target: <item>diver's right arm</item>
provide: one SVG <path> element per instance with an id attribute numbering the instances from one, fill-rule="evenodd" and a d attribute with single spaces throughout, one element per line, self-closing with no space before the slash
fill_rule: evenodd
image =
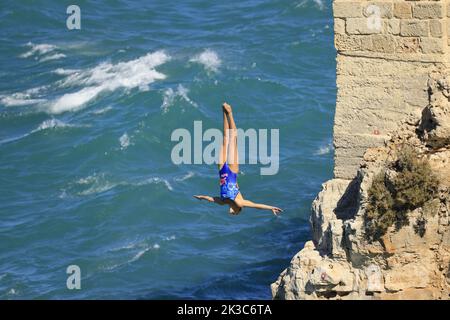
<path id="1" fill-rule="evenodd" d="M 203 195 L 194 195 L 195 198 L 201 200 L 207 200 L 207 201 L 215 203 L 220 205 L 224 205 L 226 203 L 219 197 L 214 197 Z"/>

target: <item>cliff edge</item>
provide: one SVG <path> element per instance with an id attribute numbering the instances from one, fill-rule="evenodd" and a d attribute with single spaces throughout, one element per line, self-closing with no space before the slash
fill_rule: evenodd
<path id="1" fill-rule="evenodd" d="M 304 248 L 296 254 L 271 288 L 273 299 L 450 299 L 450 81 L 447 27 L 450 14 L 449 1 L 386 1 L 380 2 L 333 0 L 335 43 L 337 51 L 337 97 L 334 130 L 335 161 L 334 178 L 323 184 L 322 190 L 313 202 L 311 216 L 312 240 L 305 243 Z M 372 20 L 374 11 L 380 19 L 378 25 Z"/>

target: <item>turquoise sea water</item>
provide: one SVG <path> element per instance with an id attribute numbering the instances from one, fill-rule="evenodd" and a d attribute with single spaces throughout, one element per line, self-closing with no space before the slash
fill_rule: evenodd
<path id="1" fill-rule="evenodd" d="M 68 1 L 1 1 L 0 9 L 0 299 L 126 299 L 183 298 L 212 299 L 270 299 L 270 285 L 310 236 L 308 221 L 311 203 L 323 182 L 332 176 L 332 124 L 335 100 L 335 59 L 331 5 L 329 1 L 293 0 L 212 2 L 205 0 L 171 1 L 76 1 L 81 9 L 81 30 L 67 30 L 66 23 Z M 218 175 L 215 165 L 174 165 L 169 157 L 174 144 L 169 137 L 177 127 L 192 130 L 194 120 L 202 121 L 204 128 L 222 128 L 221 104 L 224 100 L 232 104 L 238 127 L 280 129 L 280 170 L 275 176 L 260 176 L 260 165 L 242 165 L 239 183 L 245 197 L 284 208 L 284 214 L 277 218 L 267 211 L 245 210 L 238 216 L 230 216 L 225 208 L 197 201 L 192 194 L 219 194 Z M 67 290 L 66 267 L 75 264 L 81 268 L 81 290 Z"/>

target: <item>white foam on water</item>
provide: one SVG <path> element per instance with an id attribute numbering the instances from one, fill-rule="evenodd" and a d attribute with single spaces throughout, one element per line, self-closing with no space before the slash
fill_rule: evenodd
<path id="1" fill-rule="evenodd" d="M 36 95 L 40 94 L 44 91 L 48 89 L 51 86 L 49 85 L 42 85 L 44 86 L 34 87 L 36 88 L 27 89 L 25 92 L 25 94 L 32 95 Z"/>
<path id="2" fill-rule="evenodd" d="M 121 145 L 121 150 L 123 150 L 127 148 L 130 144 L 130 138 L 127 133 L 124 133 L 119 139 L 120 147 Z"/>
<path id="3" fill-rule="evenodd" d="M 65 94 L 52 100 L 44 99 L 41 92 L 44 87 L 33 88 L 21 93 L 15 93 L 7 95 L 0 95 L 0 103 L 6 106 L 21 106 L 39 104 L 46 111 L 52 114 L 57 114 L 70 111 L 76 111 L 80 109 L 104 92 L 112 92 L 118 89 L 124 89 L 129 90 L 135 88 L 143 91 L 149 90 L 149 85 L 155 81 L 165 79 L 167 76 L 155 70 L 156 67 L 170 60 L 170 56 L 163 51 L 158 51 L 144 55 L 134 60 L 113 64 L 104 62 L 94 67 L 83 70 L 79 70 L 58 68 L 52 72 L 67 78 L 55 82 L 52 86 L 45 86 L 45 90 L 50 87 L 57 88 L 83 87 L 77 91 Z M 55 53 L 47 55 L 58 48 L 56 46 L 46 44 L 36 45 L 29 43 L 28 45 L 32 47 L 30 51 L 22 56 L 27 57 L 37 54 L 42 55 L 47 54 L 40 59 L 44 61 L 63 58 L 64 54 L 60 53 Z M 181 96 L 192 105 L 196 105 L 187 95 L 187 91 L 181 86 L 177 91 L 177 95 Z"/>
<path id="4" fill-rule="evenodd" d="M 139 247 L 139 246 L 142 247 L 142 243 L 134 241 L 130 241 L 123 245 L 121 245 L 117 247 L 111 248 L 106 251 L 111 252 L 116 252 L 124 250 L 130 250 Z"/>
<path id="5" fill-rule="evenodd" d="M 111 92 L 121 88 L 126 89 L 137 88 L 144 91 L 149 89 L 148 85 L 155 81 L 165 79 L 165 75 L 155 70 L 156 67 L 169 61 L 170 57 L 164 51 L 157 51 L 148 54 L 137 59 L 125 62 L 120 62 L 116 64 L 106 63 L 102 63 L 93 68 L 77 72 L 69 75 L 61 84 L 64 86 L 79 85 L 81 84 L 87 86 L 80 90 L 72 93 L 66 94 L 58 98 L 49 105 L 48 111 L 55 114 L 70 111 L 75 111 L 80 109 L 103 92 Z"/>
<path id="6" fill-rule="evenodd" d="M 57 114 L 62 113 L 68 111 L 76 111 L 82 107 L 88 102 L 96 97 L 102 90 L 100 87 L 88 87 L 74 93 L 65 94 L 52 103 L 51 104 L 48 110 L 52 113 Z"/>
<path id="7" fill-rule="evenodd" d="M 34 55 L 44 55 L 53 51 L 57 49 L 58 48 L 54 45 L 48 44 L 34 44 L 30 42 L 29 41 L 26 45 L 31 48 L 29 51 L 19 56 L 22 58 L 26 58 L 30 57 Z"/>
<path id="8" fill-rule="evenodd" d="M 328 154 L 332 151 L 333 147 L 332 143 L 329 143 L 325 145 L 320 147 L 314 154 L 315 155 L 323 155 Z"/>
<path id="9" fill-rule="evenodd" d="M 166 237 L 162 240 L 167 241 L 171 241 L 176 239 L 176 236 L 174 235 L 170 235 L 172 236 Z"/>
<path id="10" fill-rule="evenodd" d="M 52 71 L 52 72 L 58 75 L 66 76 L 69 75 L 79 72 L 81 70 L 74 69 L 70 69 L 58 68 Z"/>
<path id="11" fill-rule="evenodd" d="M 104 192 L 114 188 L 120 184 L 118 184 L 107 180 L 104 174 L 94 174 L 84 178 L 79 179 L 75 184 L 81 185 L 85 185 L 89 187 L 77 193 L 78 195 L 85 196 Z"/>
<path id="12" fill-rule="evenodd" d="M 197 108 L 198 106 L 196 102 L 192 100 L 188 97 L 189 90 L 183 86 L 184 85 L 179 84 L 176 90 L 169 88 L 164 91 L 163 98 L 163 102 L 161 106 L 162 112 L 164 114 L 168 112 L 171 106 L 173 106 L 176 100 L 176 99 L 181 98 L 181 99 L 186 101 L 187 102 L 191 105 Z"/>
<path id="13" fill-rule="evenodd" d="M 103 266 L 99 268 L 103 270 L 110 271 L 118 268 L 123 266 L 134 262 L 138 260 L 151 250 L 159 250 L 161 246 L 157 243 L 150 244 L 146 241 L 137 242 L 133 241 L 117 248 L 108 249 L 109 252 L 119 252 L 123 250 L 127 251 L 132 250 L 136 252 L 131 258 L 123 262 L 114 264 L 109 266 Z"/>
<path id="14" fill-rule="evenodd" d="M 216 52 L 212 50 L 208 49 L 206 49 L 206 50 L 190 59 L 191 62 L 202 64 L 207 71 L 210 71 L 217 72 L 222 62 Z"/>
<path id="15" fill-rule="evenodd" d="M 47 100 L 43 98 L 41 92 L 47 89 L 50 86 L 41 86 L 33 88 L 24 91 L 24 92 L 13 93 L 8 95 L 0 95 L 0 103 L 8 107 L 23 106 L 28 105 L 32 105 L 46 102 Z"/>
<path id="16" fill-rule="evenodd" d="M 130 263 L 134 262 L 141 258 L 145 253 L 151 249 L 150 247 L 148 248 L 146 248 L 138 252 L 133 258 L 128 261 Z"/>
<path id="17" fill-rule="evenodd" d="M 61 189 L 61 191 L 58 197 L 58 198 L 62 199 L 66 199 L 68 197 L 67 193 L 65 189 Z"/>
<path id="18" fill-rule="evenodd" d="M 6 96 L 1 96 L 0 99 L 1 104 L 2 104 L 7 107 L 20 106 L 32 105 L 44 102 L 46 101 L 45 99 L 41 99 L 31 98 L 30 94 L 20 93 L 16 93 Z"/>
<path id="19" fill-rule="evenodd" d="M 112 189 L 119 186 L 142 186 L 150 184 L 161 184 L 165 186 L 169 191 L 173 191 L 173 187 L 168 180 L 158 177 L 152 177 L 138 182 L 120 181 L 111 181 L 111 179 L 108 179 L 104 173 L 99 174 L 95 173 L 86 177 L 78 179 L 75 183 L 78 187 L 84 187 L 84 189 L 80 191 L 74 191 L 79 196 L 86 196 L 90 195 L 104 192 Z"/>
<path id="20" fill-rule="evenodd" d="M 44 121 L 34 130 L 31 132 L 35 132 L 52 128 L 59 128 L 70 127 L 73 125 L 70 125 L 64 122 L 57 119 L 52 118 Z"/>
<path id="21" fill-rule="evenodd" d="M 147 180 L 151 183 L 160 183 L 164 184 L 169 191 L 173 191 L 173 189 L 171 185 L 168 180 L 157 177 Z"/>
<path id="22" fill-rule="evenodd" d="M 184 99 L 186 101 L 190 104 L 195 107 L 198 107 L 197 103 L 196 103 L 187 96 L 189 95 L 187 95 L 189 91 L 188 89 L 181 85 L 178 85 L 177 90 L 177 95 Z"/>
<path id="23" fill-rule="evenodd" d="M 164 184 L 166 188 L 170 191 L 173 191 L 173 188 L 169 181 L 165 179 L 157 177 L 152 177 L 136 183 L 133 185 L 140 186 L 151 184 Z"/>
<path id="24" fill-rule="evenodd" d="M 93 114 L 98 115 L 103 114 L 113 109 L 111 106 L 107 106 L 109 107 L 102 108 L 98 110 L 93 111 Z"/>
<path id="25" fill-rule="evenodd" d="M 146 253 L 150 250 L 156 250 L 160 249 L 160 245 L 157 243 L 156 243 L 151 246 L 149 246 L 139 251 L 134 257 L 127 262 L 130 263 L 131 263 L 136 261 L 142 257 Z"/>
<path id="26" fill-rule="evenodd" d="M 66 56 L 66 55 L 61 53 L 57 53 L 49 56 L 46 56 L 40 59 L 39 61 L 42 62 L 48 61 L 62 59 L 60 58 L 65 58 Z"/>
<path id="27" fill-rule="evenodd" d="M 162 111 L 163 113 L 167 113 L 170 107 L 173 103 L 176 95 L 175 94 L 172 88 L 169 88 L 164 91 L 163 102 L 161 106 Z"/>
<path id="28" fill-rule="evenodd" d="M 183 181 L 187 180 L 195 176 L 195 173 L 191 171 L 188 172 L 188 173 L 180 177 L 175 178 L 175 180 L 180 182 Z"/>
<path id="29" fill-rule="evenodd" d="M 55 119 L 49 119 L 44 121 L 38 126 L 38 127 L 27 133 L 14 137 L 5 139 L 0 141 L 0 145 L 11 142 L 17 141 L 27 137 L 34 133 L 44 130 L 48 129 L 59 128 L 70 127 L 74 127 L 74 125 L 71 125 L 59 120 Z"/>

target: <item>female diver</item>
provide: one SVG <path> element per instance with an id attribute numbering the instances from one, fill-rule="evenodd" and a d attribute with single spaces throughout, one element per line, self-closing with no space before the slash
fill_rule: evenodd
<path id="1" fill-rule="evenodd" d="M 228 205 L 230 208 L 228 213 L 235 215 L 239 214 L 244 207 L 254 208 L 258 209 L 269 210 L 275 215 L 281 214 L 282 210 L 280 208 L 268 205 L 255 203 L 245 199 L 239 189 L 239 186 L 237 182 L 237 176 L 239 171 L 237 137 L 237 131 L 232 112 L 232 107 L 225 102 L 222 107 L 224 127 L 223 132 L 223 142 L 220 154 L 219 161 L 220 191 L 220 197 L 214 197 L 202 195 L 194 195 L 194 197 L 200 200 L 206 200 L 221 205 Z"/>

